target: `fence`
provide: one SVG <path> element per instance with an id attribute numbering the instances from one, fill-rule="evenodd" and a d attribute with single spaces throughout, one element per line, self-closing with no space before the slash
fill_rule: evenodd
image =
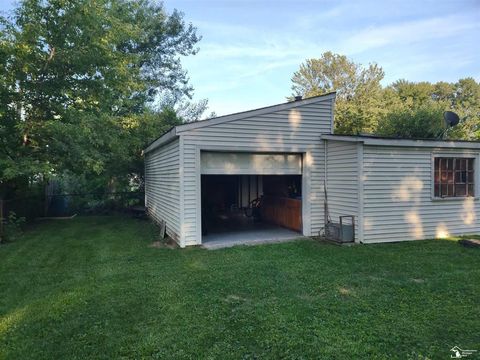
<path id="1" fill-rule="evenodd" d="M 42 196 L 38 195 L 12 199 L 0 200 L 0 243 L 4 237 L 6 226 L 13 216 L 16 218 L 23 218 L 28 222 L 32 221 L 39 218 L 49 217 L 53 218 L 60 217 L 68 217 L 75 214 L 84 215 L 105 215 L 130 211 L 133 207 L 144 206 L 144 192 L 112 192 L 110 193 L 86 193 L 64 194 L 51 194 Z"/>
<path id="2" fill-rule="evenodd" d="M 0 244 L 3 240 L 4 236 L 4 213 L 3 211 L 4 207 L 4 203 L 2 199 L 0 199 Z"/>

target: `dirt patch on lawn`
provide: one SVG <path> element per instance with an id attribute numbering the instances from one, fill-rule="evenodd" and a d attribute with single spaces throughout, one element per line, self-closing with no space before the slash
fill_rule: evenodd
<path id="1" fill-rule="evenodd" d="M 353 289 L 345 287 L 340 287 L 339 286 L 338 291 L 342 296 L 353 296 L 355 295 L 355 291 Z"/>
<path id="2" fill-rule="evenodd" d="M 159 240 L 154 242 L 149 245 L 150 248 L 160 248 L 177 249 L 178 247 L 177 243 L 171 239 L 168 239 L 168 238 L 161 241 Z"/>
<path id="3" fill-rule="evenodd" d="M 240 296 L 233 294 L 231 294 L 224 298 L 223 301 L 230 303 L 246 302 L 244 301 L 248 300 Z"/>
<path id="4" fill-rule="evenodd" d="M 417 278 L 412 278 L 411 280 L 416 283 L 421 284 L 421 283 L 425 283 L 425 279 Z"/>

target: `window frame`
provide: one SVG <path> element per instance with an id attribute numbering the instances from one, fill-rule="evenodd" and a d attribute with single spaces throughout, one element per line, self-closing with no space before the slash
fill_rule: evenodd
<path id="1" fill-rule="evenodd" d="M 474 152 L 469 152 L 432 152 L 431 159 L 431 199 L 435 201 L 463 201 L 467 199 L 479 200 L 480 182 L 479 164 L 480 162 L 480 153 Z M 466 159 L 473 159 L 474 179 L 473 188 L 474 196 L 455 196 L 441 197 L 435 196 L 435 159 L 438 158 Z"/>

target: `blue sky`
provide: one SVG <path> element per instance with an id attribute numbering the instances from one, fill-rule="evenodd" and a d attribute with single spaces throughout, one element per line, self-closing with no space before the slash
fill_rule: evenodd
<path id="1" fill-rule="evenodd" d="M 185 19 L 195 25 L 203 39 L 199 44 L 200 52 L 194 57 L 185 58 L 183 63 L 188 72 L 195 91 L 195 99 L 209 98 L 209 111 L 214 111 L 220 115 L 283 102 L 290 92 L 292 74 L 306 58 L 313 58 L 328 50 L 349 56 L 358 63 L 376 62 L 383 67 L 386 74 L 384 85 L 401 78 L 414 81 L 451 81 L 470 76 L 480 81 L 480 0 L 444 0 L 360 1 L 266 0 L 262 1 L 238 0 L 183 0 L 171 1 L 165 0 L 165 4 L 168 10 L 175 8 L 185 13 Z M 8 9 L 14 1 L 0 0 L 0 10 Z"/>

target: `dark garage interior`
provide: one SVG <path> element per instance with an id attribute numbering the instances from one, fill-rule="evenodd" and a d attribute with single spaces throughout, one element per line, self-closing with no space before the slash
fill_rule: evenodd
<path id="1" fill-rule="evenodd" d="M 201 182 L 202 210 L 202 229 L 203 241 L 218 240 L 220 235 L 224 240 L 234 233 L 245 236 L 262 239 L 262 238 L 300 235 L 302 231 L 302 175 L 202 175 Z"/>

